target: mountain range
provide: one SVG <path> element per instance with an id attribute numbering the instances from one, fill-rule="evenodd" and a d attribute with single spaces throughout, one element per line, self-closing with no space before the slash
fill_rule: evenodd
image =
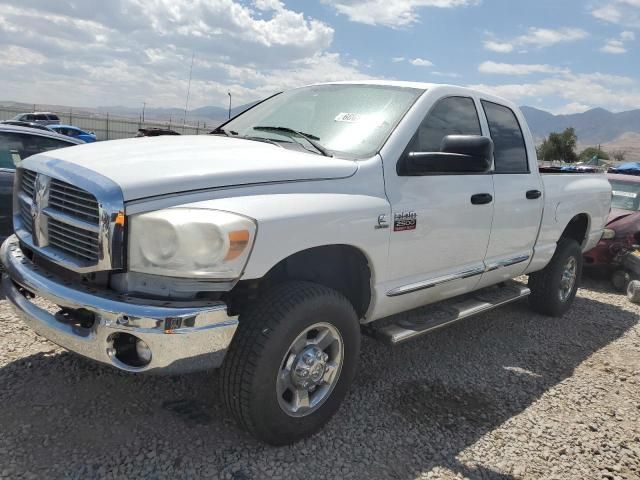
<path id="1" fill-rule="evenodd" d="M 617 150 L 624 151 L 627 160 L 640 160 L 640 109 L 616 113 L 600 108 L 595 108 L 582 113 L 563 115 L 555 115 L 548 112 L 531 107 L 524 106 L 521 109 L 526 118 L 536 142 L 540 142 L 552 132 L 560 132 L 566 128 L 573 127 L 576 131 L 580 148 L 600 145 L 603 150 L 610 152 Z"/>

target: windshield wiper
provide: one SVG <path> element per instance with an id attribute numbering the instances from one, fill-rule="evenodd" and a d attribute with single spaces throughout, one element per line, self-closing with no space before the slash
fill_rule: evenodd
<path id="1" fill-rule="evenodd" d="M 217 127 L 217 128 L 210 132 L 210 134 L 223 134 L 226 136 L 237 136 L 238 132 L 231 130 L 228 131 L 221 127 Z"/>
<path id="2" fill-rule="evenodd" d="M 310 144 L 320 153 L 324 156 L 329 157 L 333 156 L 321 145 L 317 141 L 321 139 L 314 135 L 298 131 L 287 127 L 273 126 L 256 126 L 252 129 L 259 131 L 269 131 L 285 133 L 289 133 L 303 138 Z"/>

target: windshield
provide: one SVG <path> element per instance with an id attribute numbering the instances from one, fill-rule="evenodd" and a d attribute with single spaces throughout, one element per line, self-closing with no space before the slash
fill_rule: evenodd
<path id="1" fill-rule="evenodd" d="M 615 208 L 634 211 L 640 211 L 640 182 L 627 182 L 615 180 L 610 180 L 612 187 L 612 207 Z"/>
<path id="2" fill-rule="evenodd" d="M 365 158 L 377 153 L 400 120 L 424 90 L 411 88 L 374 85 L 335 84 L 304 87 L 279 94 L 254 107 L 222 127 L 228 135 L 264 138 L 297 148 L 302 144 L 306 150 L 316 151 L 304 138 L 310 139 L 331 155 L 352 158 Z"/>

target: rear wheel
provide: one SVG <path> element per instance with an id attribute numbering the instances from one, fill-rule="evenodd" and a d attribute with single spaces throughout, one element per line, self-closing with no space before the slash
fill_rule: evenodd
<path id="1" fill-rule="evenodd" d="M 251 310 L 241 316 L 239 325 L 223 367 L 221 378 L 225 402 L 239 424 L 260 440 L 276 445 L 292 443 L 312 434 L 321 428 L 339 408 L 355 375 L 360 347 L 360 332 L 358 318 L 350 302 L 342 294 L 321 285 L 305 282 L 290 282 L 276 287 L 264 295 Z"/>
<path id="2" fill-rule="evenodd" d="M 530 274 L 528 283 L 531 293 L 529 300 L 530 307 L 537 312 L 549 316 L 560 317 L 569 309 L 575 297 L 582 271 L 583 259 L 579 243 L 572 239 L 562 238 L 558 243 L 556 250 L 550 262 L 543 270 Z"/>

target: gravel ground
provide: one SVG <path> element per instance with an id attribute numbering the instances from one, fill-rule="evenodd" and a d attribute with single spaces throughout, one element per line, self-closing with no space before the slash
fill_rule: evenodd
<path id="1" fill-rule="evenodd" d="M 67 353 L 19 324 L 5 301 L 0 301 L 0 406 L 0 478 L 188 478 L 203 477 L 232 479 L 359 478 L 384 479 L 447 478 L 640 479 L 640 307 L 613 293 L 607 283 L 587 278 L 572 311 L 559 321 L 532 314 L 524 302 L 472 319 L 394 349 L 365 338 L 359 375 L 345 404 L 326 428 L 312 438 L 291 447 L 275 448 L 260 444 L 238 429 L 225 413 L 218 391 L 216 372 L 179 377 L 130 376 Z"/>

